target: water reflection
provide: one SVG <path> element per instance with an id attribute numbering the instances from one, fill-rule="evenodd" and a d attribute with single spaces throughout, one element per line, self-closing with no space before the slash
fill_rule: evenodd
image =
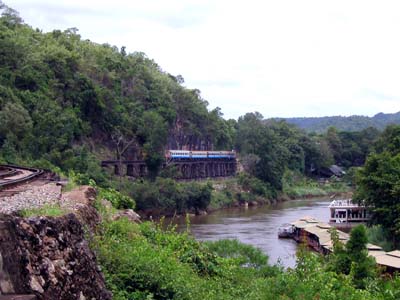
<path id="1" fill-rule="evenodd" d="M 287 267 L 293 267 L 295 264 L 295 256 L 297 245 L 293 240 L 287 239 L 278 239 L 277 234 L 279 226 L 285 223 L 289 223 L 295 221 L 304 216 L 310 216 L 325 222 L 329 221 L 329 199 L 306 199 L 289 201 L 270 207 L 241 208 L 217 211 L 209 215 L 192 217 L 190 221 L 191 223 L 191 232 L 196 239 L 201 240 L 236 239 L 244 243 L 250 244 L 259 248 L 268 254 L 270 263 L 273 264 L 280 262 Z M 185 219 L 183 218 L 173 221 L 178 223 L 178 230 L 186 230 Z"/>

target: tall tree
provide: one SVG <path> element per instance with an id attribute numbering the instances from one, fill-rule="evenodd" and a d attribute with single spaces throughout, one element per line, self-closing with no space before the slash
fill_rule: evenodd
<path id="1" fill-rule="evenodd" d="M 364 167 L 358 173 L 356 179 L 357 188 L 354 197 L 359 202 L 369 206 L 372 213 L 372 223 L 381 224 L 384 228 L 390 231 L 393 237 L 395 245 L 399 243 L 400 237 L 400 147 L 400 126 L 390 126 L 384 132 L 377 144 L 378 153 L 373 153 L 369 155 Z"/>

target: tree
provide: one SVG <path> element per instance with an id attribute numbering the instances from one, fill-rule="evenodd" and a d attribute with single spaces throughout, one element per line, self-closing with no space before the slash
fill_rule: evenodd
<path id="1" fill-rule="evenodd" d="M 336 128 L 334 127 L 329 127 L 329 128 L 326 135 L 326 139 L 331 150 L 333 155 L 334 159 L 336 162 L 341 161 L 342 155 L 342 144 L 340 139 Z"/>
<path id="2" fill-rule="evenodd" d="M 328 269 L 330 271 L 337 272 L 335 273 L 349 274 L 350 272 L 351 266 L 351 262 L 350 258 L 347 254 L 346 250 L 343 243 L 339 240 L 339 235 L 337 230 L 334 227 L 330 229 L 331 238 L 333 246 L 333 253 L 329 256 L 329 260 Z"/>
<path id="3" fill-rule="evenodd" d="M 24 23 L 23 22 L 22 18 L 20 17 L 18 12 L 15 10 L 11 8 L 6 5 L 1 1 L 0 2 L 0 12 L 2 9 L 1 15 L 3 20 L 7 25 L 11 27 L 20 24 Z"/>
<path id="4" fill-rule="evenodd" d="M 360 225 L 353 228 L 350 234 L 350 238 L 346 245 L 346 251 L 349 258 L 352 263 L 350 272 L 352 275 L 354 284 L 359 288 L 365 288 L 365 279 L 374 277 L 375 271 L 375 263 L 374 258 L 368 256 L 367 244 L 368 240 L 365 225 Z"/>
<path id="5" fill-rule="evenodd" d="M 358 202 L 368 206 L 372 214 L 372 218 L 371 223 L 380 224 L 391 232 L 394 240 L 394 244 L 398 243 L 400 236 L 400 154 L 394 155 L 386 151 L 379 154 L 374 153 L 369 156 L 364 167 L 359 170 L 356 176 L 356 191 L 354 197 Z"/>
<path id="6" fill-rule="evenodd" d="M 368 240 L 366 230 L 364 225 L 360 225 L 353 228 L 350 234 L 350 237 L 345 246 L 339 239 L 338 233 L 336 229 L 331 229 L 331 237 L 333 244 L 333 252 L 329 257 L 328 270 L 338 273 L 346 274 L 346 275 L 350 274 L 355 285 L 359 288 L 365 288 L 365 280 L 374 276 L 376 267 L 374 258 L 368 256 L 367 244 Z"/>
<path id="7" fill-rule="evenodd" d="M 265 124 L 263 121 L 263 116 L 259 113 L 249 113 L 244 116 L 239 118 L 236 140 L 236 148 L 240 151 L 242 155 L 246 155 L 250 154 L 255 155 L 259 158 L 255 166 L 254 175 L 265 182 L 269 183 L 275 190 L 282 190 L 282 178 L 290 153 L 288 149 L 284 144 L 278 130 L 270 124 Z"/>
<path id="8" fill-rule="evenodd" d="M 392 234 L 394 244 L 397 245 L 400 238 L 400 147 L 400 126 L 389 126 L 384 132 L 377 144 L 377 150 L 382 152 L 369 154 L 364 167 L 359 170 L 356 176 L 356 191 L 354 197 L 358 202 L 368 206 L 372 214 L 371 223 L 380 224 Z"/>
<path id="9" fill-rule="evenodd" d="M 122 162 L 124 153 L 127 151 L 130 146 L 132 146 L 136 140 L 135 136 L 130 136 L 129 133 L 127 134 L 118 129 L 115 129 L 115 131 L 112 135 L 111 137 L 115 145 L 117 159 L 118 161 L 118 173 L 120 181 L 120 185 L 121 185 L 123 173 L 122 175 Z"/>
<path id="10" fill-rule="evenodd" d="M 164 148 L 166 143 L 167 135 L 167 125 L 162 117 L 157 113 L 153 111 L 146 111 L 143 116 L 144 126 L 141 130 L 141 134 L 145 141 L 143 147 L 145 154 L 145 160 L 149 173 L 150 177 L 154 179 L 158 172 L 164 159 Z"/>
<path id="11" fill-rule="evenodd" d="M 11 134 L 15 135 L 18 139 L 22 139 L 32 128 L 32 121 L 29 114 L 20 104 L 16 103 L 7 102 L 4 106 L 2 110 L 0 110 L 0 142 L 5 139 L 7 135 Z"/>

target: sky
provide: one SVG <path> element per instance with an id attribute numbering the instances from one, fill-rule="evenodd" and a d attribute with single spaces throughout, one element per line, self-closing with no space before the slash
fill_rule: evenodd
<path id="1" fill-rule="evenodd" d="M 26 23 L 45 32 L 76 27 L 83 38 L 99 43 L 107 43 L 120 47 L 125 45 L 127 52 L 141 51 L 156 61 L 162 69 L 171 74 L 184 76 L 186 87 L 199 89 L 203 98 L 210 103 L 210 109 L 220 106 L 225 118 L 237 118 L 247 112 L 259 111 L 264 117 L 302 117 L 336 115 L 373 115 L 379 112 L 390 113 L 400 111 L 400 1 L 310 0 L 241 1 L 233 0 L 107 0 L 2 0 L 5 4 L 17 10 Z"/>

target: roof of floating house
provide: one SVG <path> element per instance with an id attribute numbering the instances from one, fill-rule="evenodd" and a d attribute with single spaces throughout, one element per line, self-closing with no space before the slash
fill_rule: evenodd
<path id="1" fill-rule="evenodd" d="M 319 221 L 311 217 L 305 217 L 290 224 L 318 237 L 320 245 L 327 250 L 332 251 L 333 249 L 333 243 L 331 239 L 330 228 L 332 228 L 330 225 Z M 368 243 L 367 245 L 368 255 L 374 257 L 376 260 L 377 264 L 397 269 L 400 269 L 400 250 L 388 252 L 383 251 L 381 247 L 379 246 Z M 338 236 L 340 241 L 346 244 L 350 237 L 350 235 L 341 231 L 337 230 Z"/>
<path id="2" fill-rule="evenodd" d="M 393 268 L 400 269 L 400 251 L 398 250 L 394 250 L 396 251 L 388 252 L 386 253 L 381 255 L 375 256 L 376 262 L 381 265 L 387 266 Z"/>
<path id="3" fill-rule="evenodd" d="M 313 227 L 318 226 L 322 228 L 328 228 L 332 227 L 330 225 L 319 221 L 312 217 L 304 217 L 295 222 L 289 223 L 292 225 L 293 225 L 298 228 L 302 228 Z"/>

